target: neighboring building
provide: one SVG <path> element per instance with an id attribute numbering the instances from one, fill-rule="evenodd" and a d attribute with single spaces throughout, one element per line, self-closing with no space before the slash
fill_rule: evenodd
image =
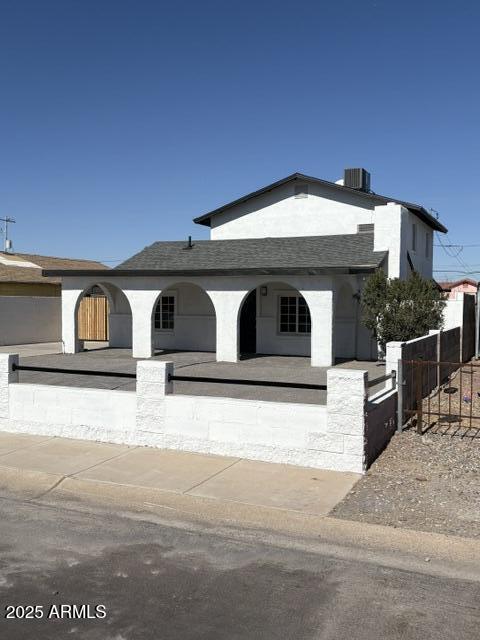
<path id="1" fill-rule="evenodd" d="M 236 362 L 240 353 L 251 353 L 311 356 L 311 365 L 330 366 L 336 358 L 377 358 L 376 345 L 360 320 L 359 299 L 366 277 L 381 266 L 390 277 L 406 278 L 413 268 L 426 277 L 432 277 L 432 240 L 434 231 L 446 232 L 445 227 L 421 206 L 370 192 L 368 172 L 346 169 L 342 185 L 296 173 L 195 219 L 196 223 L 210 227 L 211 240 L 168 242 L 156 242 L 110 271 L 44 269 L 45 276 L 62 277 L 63 338 L 67 352 L 79 351 L 77 307 L 84 293 L 97 283 L 104 290 L 110 305 L 109 333 L 111 346 L 133 347 L 133 357 L 150 358 L 156 349 L 176 349 L 216 351 L 217 360 Z"/>
<path id="2" fill-rule="evenodd" d="M 4 345 L 43 342 L 52 342 L 61 340 L 61 277 L 42 277 L 42 269 L 107 269 L 101 262 L 14 253 L 0 253 L 0 344 Z"/>
<path id="3" fill-rule="evenodd" d="M 439 282 L 438 284 L 441 289 L 446 293 L 449 300 L 455 300 L 459 298 L 459 294 L 469 294 L 476 295 L 478 287 L 478 282 L 468 278 L 464 278 L 453 282 Z"/>

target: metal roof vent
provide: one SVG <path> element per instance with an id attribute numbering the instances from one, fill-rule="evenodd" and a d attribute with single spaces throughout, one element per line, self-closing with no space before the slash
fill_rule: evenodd
<path id="1" fill-rule="evenodd" d="M 190 236 L 188 236 L 187 246 L 186 244 L 183 248 L 185 250 L 191 250 L 194 246 L 194 244 L 192 242 L 192 237 Z"/>
<path id="2" fill-rule="evenodd" d="M 352 188 L 357 190 L 366 192 L 370 192 L 370 173 L 363 168 L 348 168 L 344 170 L 344 186 Z"/>

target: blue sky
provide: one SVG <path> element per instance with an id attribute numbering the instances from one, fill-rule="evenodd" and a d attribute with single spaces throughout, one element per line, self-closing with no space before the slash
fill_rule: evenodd
<path id="1" fill-rule="evenodd" d="M 479 114 L 480 6 L 473 2 L 362 2 L 346 0 L 304 3 L 203 1 L 189 2 L 82 0 L 3 0 L 0 10 L 0 214 L 16 217 L 12 238 L 17 251 L 99 259 L 113 264 L 158 239 L 207 238 L 207 229 L 193 224 L 191 218 L 297 170 L 335 181 L 347 166 L 365 166 L 372 174 L 372 187 L 376 192 L 417 202 L 437 210 L 450 232 L 444 244 L 480 244 L 479 186 Z M 480 247 L 465 247 L 457 257 L 458 249 L 436 249 L 436 267 L 448 271 L 480 268 Z"/>

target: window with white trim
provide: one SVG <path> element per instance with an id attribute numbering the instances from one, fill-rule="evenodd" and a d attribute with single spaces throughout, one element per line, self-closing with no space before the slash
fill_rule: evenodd
<path id="1" fill-rule="evenodd" d="M 174 330 L 175 303 L 175 296 L 171 295 L 162 295 L 156 304 L 154 315 L 154 328 L 157 330 Z"/>
<path id="2" fill-rule="evenodd" d="M 279 333 L 311 334 L 311 319 L 308 306 L 304 298 L 299 295 L 281 295 L 279 298 Z"/>

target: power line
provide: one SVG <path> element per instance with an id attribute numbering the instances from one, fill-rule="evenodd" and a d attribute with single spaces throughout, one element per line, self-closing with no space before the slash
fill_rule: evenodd
<path id="1" fill-rule="evenodd" d="M 462 260 L 459 256 L 463 248 L 461 245 L 458 252 L 454 254 L 449 251 L 447 247 L 442 241 L 440 236 L 438 232 L 437 233 L 437 238 L 440 244 L 440 245 L 444 250 L 448 257 L 455 259 L 462 268 L 463 270 L 468 271 L 469 269 L 468 265 Z"/>
<path id="2" fill-rule="evenodd" d="M 463 249 L 464 248 L 480 247 L 480 244 L 437 244 L 433 245 L 437 247 L 441 246 L 445 247 L 452 248 L 454 247 Z"/>

